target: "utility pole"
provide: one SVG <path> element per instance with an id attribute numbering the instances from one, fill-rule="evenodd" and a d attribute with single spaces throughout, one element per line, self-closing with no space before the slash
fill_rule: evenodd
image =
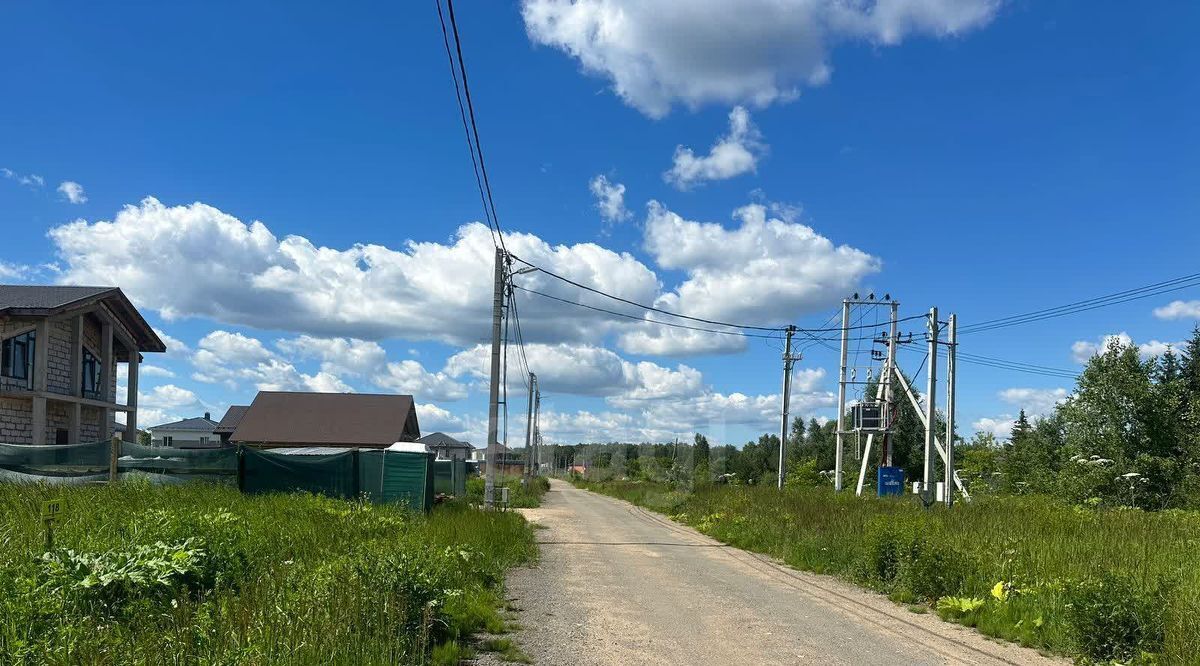
<path id="1" fill-rule="evenodd" d="M 501 368 L 501 335 L 503 315 L 505 286 L 505 257 L 503 251 L 497 247 L 495 255 L 494 291 L 489 401 L 489 417 L 484 502 L 485 508 L 492 509 L 494 504 L 496 469 L 499 459 L 497 438 L 498 434 L 498 409 Z"/>
<path id="2" fill-rule="evenodd" d="M 927 506 L 935 500 L 933 481 L 934 476 L 936 409 L 936 391 L 939 327 L 938 316 L 938 310 L 936 306 L 930 309 L 928 324 L 928 356 L 929 368 L 927 377 L 926 410 L 926 427 L 924 451 L 924 467 L 922 493 Z"/>
<path id="3" fill-rule="evenodd" d="M 843 435 L 845 428 L 846 379 L 847 369 L 850 310 L 850 299 L 844 299 L 842 313 L 842 336 L 840 354 L 840 364 L 838 390 L 838 403 L 835 460 L 835 491 L 841 491 L 843 487 Z"/>
<path id="4" fill-rule="evenodd" d="M 540 386 L 535 389 L 534 408 L 534 433 L 533 442 L 535 453 L 533 474 L 538 477 L 540 466 L 540 453 L 542 444 L 542 440 L 540 432 L 540 423 L 539 419 L 540 407 Z"/>
<path id="5" fill-rule="evenodd" d="M 537 379 L 535 373 L 529 372 L 528 404 L 527 409 L 527 423 L 525 449 L 525 475 L 526 480 L 532 475 L 533 463 L 532 455 L 533 439 L 533 412 L 534 396 L 537 389 Z"/>
<path id="6" fill-rule="evenodd" d="M 786 330 L 786 336 L 785 349 L 783 355 L 783 362 L 782 419 L 779 447 L 778 474 L 778 488 L 783 489 L 785 478 L 785 448 L 789 427 L 789 411 L 791 379 L 794 360 L 800 360 L 801 356 L 792 354 L 792 339 L 797 327 L 789 325 Z"/>
<path id="7" fill-rule="evenodd" d="M 898 315 L 899 303 L 894 301 L 891 304 L 891 314 L 889 336 L 888 353 L 885 372 L 884 399 L 888 407 L 889 426 L 893 417 L 894 399 L 892 384 L 896 367 L 896 354 L 898 342 L 897 338 L 898 332 Z M 889 467 L 893 465 L 893 453 L 890 440 L 890 428 L 883 435 L 883 464 Z"/>
<path id="8" fill-rule="evenodd" d="M 955 464 L 954 459 L 955 396 L 956 386 L 956 346 L 957 342 L 956 323 L 956 314 L 950 314 L 948 321 L 947 397 L 946 412 L 946 436 L 945 447 L 946 451 L 945 470 L 945 503 L 948 509 L 953 506 Z"/>

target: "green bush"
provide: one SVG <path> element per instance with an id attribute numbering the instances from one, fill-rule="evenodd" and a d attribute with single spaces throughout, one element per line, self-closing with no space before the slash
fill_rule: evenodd
<path id="1" fill-rule="evenodd" d="M 1164 587 L 1161 583 L 1147 586 L 1130 577 L 1113 573 L 1105 574 L 1079 582 L 1071 589 L 1068 596 L 1067 615 L 1074 639 L 1083 655 L 1096 660 L 1128 661 L 1145 654 L 1159 653 L 1163 649 L 1165 627 L 1164 598 Z"/>

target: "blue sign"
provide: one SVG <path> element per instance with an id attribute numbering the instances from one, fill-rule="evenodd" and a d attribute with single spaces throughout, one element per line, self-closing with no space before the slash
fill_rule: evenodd
<path id="1" fill-rule="evenodd" d="M 878 494 L 881 497 L 892 495 L 902 495 L 904 490 L 904 472 L 902 468 L 897 467 L 881 466 L 878 470 L 877 484 Z"/>

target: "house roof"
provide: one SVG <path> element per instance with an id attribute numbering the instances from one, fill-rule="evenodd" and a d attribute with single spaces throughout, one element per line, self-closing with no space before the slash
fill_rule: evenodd
<path id="1" fill-rule="evenodd" d="M 52 316 L 70 310 L 103 301 L 119 316 L 133 334 L 139 351 L 150 352 L 166 352 L 166 346 L 120 289 L 115 287 L 44 285 L 0 285 L 0 315 L 19 316 Z"/>
<path id="2" fill-rule="evenodd" d="M 213 431 L 219 434 L 233 433 L 249 408 L 249 406 L 235 405 L 231 405 Z"/>
<path id="3" fill-rule="evenodd" d="M 291 446 L 349 446 L 383 448 L 399 441 L 415 441 L 420 435 L 412 395 L 378 394 L 282 392 L 260 391 L 233 431 L 230 441 L 268 446 L 282 445 Z"/>
<path id="4" fill-rule="evenodd" d="M 189 418 L 174 422 L 153 426 L 147 429 L 154 431 L 170 431 L 193 430 L 212 430 L 217 426 L 216 422 L 204 417 L 197 417 L 193 418 Z"/>
<path id="5" fill-rule="evenodd" d="M 456 439 L 442 432 L 435 432 L 420 438 L 418 441 L 431 447 L 450 448 L 460 448 L 471 449 L 472 447 L 469 443 Z"/>

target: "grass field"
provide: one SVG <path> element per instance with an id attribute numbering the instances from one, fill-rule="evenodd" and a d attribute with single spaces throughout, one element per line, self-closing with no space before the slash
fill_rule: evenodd
<path id="1" fill-rule="evenodd" d="M 987 499 L 958 505 L 950 512 L 939 506 L 927 511 L 910 498 L 887 500 L 838 495 L 824 489 L 723 486 L 687 493 L 649 482 L 576 482 L 579 486 L 627 500 L 668 515 L 726 543 L 777 557 L 797 568 L 838 575 L 920 609 L 931 608 L 945 619 L 978 627 L 982 632 L 1037 648 L 1099 662 L 1175 664 L 1200 664 L 1200 515 L 1194 512 L 1084 509 L 1037 497 Z"/>
<path id="2" fill-rule="evenodd" d="M 479 630 L 504 631 L 499 610 L 505 570 L 537 556 L 531 529 L 517 513 L 483 513 L 464 504 L 440 506 L 428 517 L 396 508 L 303 495 L 246 496 L 230 488 L 199 484 L 175 486 L 123 483 L 115 486 L 55 488 L 0 484 L 0 663 L 103 664 L 375 664 L 449 662 L 466 653 L 466 637 Z M 39 505 L 49 498 L 64 499 L 67 508 L 50 552 L 46 552 Z"/>

